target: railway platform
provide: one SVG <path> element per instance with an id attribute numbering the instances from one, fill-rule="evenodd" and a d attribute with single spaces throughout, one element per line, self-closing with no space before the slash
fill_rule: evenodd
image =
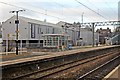
<path id="1" fill-rule="evenodd" d="M 51 52 L 47 53 L 45 51 L 44 53 L 38 52 L 24 53 L 17 55 L 14 54 L 16 53 L 5 55 L 8 56 L 14 55 L 11 57 L 5 57 L 8 58 L 8 59 L 0 62 L 0 66 L 2 69 L 2 78 L 5 79 L 12 79 L 16 80 L 29 78 L 30 79 L 37 79 L 46 78 L 46 76 L 50 78 L 49 76 L 50 75 L 54 74 L 54 76 L 55 77 L 50 77 L 52 78 L 56 77 L 55 75 L 58 74 L 60 79 L 62 77 L 72 78 L 72 77 L 77 79 L 78 77 L 84 76 L 82 77 L 83 79 L 85 74 L 86 77 L 86 73 L 90 73 L 92 77 L 88 76 L 87 77 L 87 78 L 91 78 L 95 77 L 100 78 L 103 79 L 104 77 L 104 76 L 101 78 L 102 74 L 103 74 L 104 75 L 108 74 L 110 71 L 120 64 L 119 61 L 120 55 L 120 46 L 101 46 L 103 47 L 98 47 L 80 48 L 66 51 L 56 52 Z M 89 72 L 94 71 L 93 74 L 93 75 Z M 73 72 L 75 72 L 74 74 L 73 76 Z M 94 75 L 94 72 L 95 73 L 97 74 Z M 8 60 L 9 58 L 11 60 Z M 62 75 L 63 73 L 65 75 Z M 24 58 L 23 56 L 24 54 Z M 101 75 L 101 71 L 102 73 Z M 72 69 L 74 70 L 71 70 Z"/>
<path id="2" fill-rule="evenodd" d="M 3 58 L 3 61 L 0 62 L 0 66 L 4 66 L 16 64 L 21 63 L 29 62 L 30 61 L 42 60 L 45 59 L 43 60 L 49 59 L 49 60 L 55 57 L 63 56 L 72 54 L 85 52 L 90 51 L 96 51 L 96 50 L 109 48 L 116 47 L 114 46 L 102 46 L 100 47 L 96 47 L 92 48 L 91 46 L 91 48 L 87 48 L 75 49 L 66 51 L 54 52 L 55 53 L 51 52 L 42 53 L 40 52 L 33 52 L 32 54 L 30 53 L 17 55 L 13 54 L 6 55 L 6 58 L 5 56 L 0 59 L 2 60 Z M 12 55 L 14 56 L 11 56 Z"/>
<path id="3" fill-rule="evenodd" d="M 120 80 L 120 65 L 119 65 L 114 69 L 106 76 L 105 76 L 103 80 L 110 80 L 108 79 L 113 80 Z"/>

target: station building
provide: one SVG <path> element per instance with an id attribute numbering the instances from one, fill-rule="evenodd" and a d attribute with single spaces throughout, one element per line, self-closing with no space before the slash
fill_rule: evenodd
<path id="1" fill-rule="evenodd" d="M 39 47 L 43 47 L 44 40 L 45 36 L 49 35 L 48 34 L 52 36 L 56 34 L 58 34 L 60 36 L 67 35 L 69 36 L 67 40 L 69 41 L 67 42 L 73 44 L 71 45 L 76 45 L 79 38 L 80 39 L 81 37 L 81 43 L 79 44 L 84 45 L 91 45 L 92 43 L 92 31 L 88 29 L 84 28 L 81 28 L 80 33 L 80 38 L 78 37 L 79 33 L 79 31 L 78 27 L 71 27 L 67 28 L 62 26 L 63 25 L 58 24 L 54 24 L 42 21 L 37 20 L 24 17 L 20 16 L 19 17 L 19 44 L 23 46 Z M 2 23 L 2 36 L 3 42 L 5 45 L 7 41 L 12 41 L 13 45 L 15 43 L 16 37 L 16 23 L 15 25 L 16 16 L 12 16 L 11 18 Z M 98 43 L 99 41 L 99 34 L 97 33 L 95 33 L 95 43 Z"/>
<path id="2" fill-rule="evenodd" d="M 2 36 L 2 23 L 0 23 L 0 39 Z"/>

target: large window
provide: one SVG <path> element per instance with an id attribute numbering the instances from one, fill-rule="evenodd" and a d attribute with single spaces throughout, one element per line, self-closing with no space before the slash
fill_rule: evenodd
<path id="1" fill-rule="evenodd" d="M 53 28 L 52 33 L 53 35 L 55 32 L 55 28 Z"/>
<path id="2" fill-rule="evenodd" d="M 41 34 L 41 29 L 38 25 L 38 34 Z"/>
<path id="3" fill-rule="evenodd" d="M 47 33 L 48 31 L 48 35 L 50 32 L 49 31 L 49 27 Z"/>
<path id="4" fill-rule="evenodd" d="M 31 32 L 31 38 L 35 38 L 35 24 L 30 24 Z"/>
<path id="5" fill-rule="evenodd" d="M 68 41 L 67 43 L 68 40 L 68 36 L 61 35 L 55 34 L 57 35 L 50 34 L 49 35 L 45 35 L 43 36 L 44 38 L 44 42 L 43 46 L 46 47 L 58 47 L 59 45 L 59 47 L 63 46 L 67 46 Z"/>

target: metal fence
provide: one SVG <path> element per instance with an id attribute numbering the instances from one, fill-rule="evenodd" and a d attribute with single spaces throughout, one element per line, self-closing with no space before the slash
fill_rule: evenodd
<path id="1" fill-rule="evenodd" d="M 19 51 L 22 50 L 26 50 L 31 48 L 32 49 L 43 48 L 43 44 L 41 43 L 19 43 L 18 46 Z M 16 50 L 16 43 L 11 43 L 13 44 L 10 43 L 8 44 L 0 44 L 0 52 L 12 52 Z"/>
<path id="2" fill-rule="evenodd" d="M 19 51 L 23 51 L 32 52 L 30 53 L 35 52 L 55 52 L 60 51 L 69 50 L 68 47 L 59 46 L 61 47 L 57 48 L 59 47 L 43 47 L 43 43 L 19 43 L 18 45 L 18 49 Z M 16 43 L 10 43 L 8 44 L 1 44 L 0 48 L 1 46 L 1 52 L 15 52 L 16 50 Z M 72 48 L 72 47 L 71 46 L 71 48 Z"/>
<path id="3" fill-rule="evenodd" d="M 43 43 L 19 43 L 18 46 L 18 50 L 21 51 L 25 52 L 23 51 L 32 52 L 30 53 L 35 52 L 51 52 L 62 51 L 66 50 L 75 49 L 82 48 L 82 46 L 75 46 L 69 45 L 66 47 L 63 46 L 59 47 L 59 50 L 58 47 L 43 47 Z M 7 44 L 0 44 L 0 52 L 15 52 L 16 50 L 16 43 L 11 43 Z"/>

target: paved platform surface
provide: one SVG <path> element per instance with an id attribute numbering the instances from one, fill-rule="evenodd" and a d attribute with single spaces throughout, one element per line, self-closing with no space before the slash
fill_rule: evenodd
<path id="1" fill-rule="evenodd" d="M 103 78 L 109 80 L 109 79 L 113 80 L 111 79 L 116 80 L 120 80 L 120 65 L 118 66 L 114 69 L 106 76 Z"/>
<path id="2" fill-rule="evenodd" d="M 4 55 L 0 57 L 1 59 L 0 66 L 2 66 L 14 64 L 26 62 L 31 61 L 37 60 L 50 58 L 60 56 L 74 54 L 76 53 L 89 51 L 94 50 L 108 48 L 113 47 L 115 46 L 104 46 L 100 47 L 89 48 L 75 49 L 66 51 L 56 52 L 43 52 L 45 53 L 41 52 L 33 52 L 32 54 L 30 53 L 17 55 L 13 54 Z M 2 60 L 3 58 L 3 62 Z"/>

